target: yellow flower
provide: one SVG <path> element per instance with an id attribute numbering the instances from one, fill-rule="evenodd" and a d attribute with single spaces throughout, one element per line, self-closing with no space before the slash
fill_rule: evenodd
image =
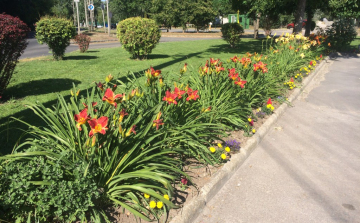
<path id="1" fill-rule="evenodd" d="M 146 199 L 150 198 L 150 195 L 145 193 L 144 192 L 144 196 Z"/>
<path id="2" fill-rule="evenodd" d="M 151 201 L 149 205 L 151 207 L 149 208 L 153 208 L 152 209 L 156 207 L 157 205 L 155 201 Z"/>
<path id="3" fill-rule="evenodd" d="M 167 195 L 162 196 L 167 200 L 169 200 L 169 196 Z"/>
<path id="4" fill-rule="evenodd" d="M 216 145 L 220 148 L 222 148 L 223 147 L 221 143 L 219 143 Z"/>
<path id="5" fill-rule="evenodd" d="M 226 155 L 225 154 L 221 154 L 221 157 L 224 161 L 226 159 Z"/>
<path id="6" fill-rule="evenodd" d="M 254 129 L 252 129 L 252 132 L 255 133 L 257 131 Z"/>
<path id="7" fill-rule="evenodd" d="M 225 150 L 226 152 L 230 152 L 230 148 L 228 147 L 226 147 Z"/>
<path id="8" fill-rule="evenodd" d="M 252 121 L 251 118 L 248 118 L 248 121 L 251 122 Z"/>
<path id="9" fill-rule="evenodd" d="M 304 53 L 301 53 L 300 56 L 302 58 L 306 57 L 305 56 Z"/>
<path id="10" fill-rule="evenodd" d="M 210 152 L 214 153 L 216 150 L 214 147 L 211 147 L 209 148 Z"/>
<path id="11" fill-rule="evenodd" d="M 157 202 L 156 206 L 158 207 L 156 208 L 160 208 L 159 209 L 163 207 L 163 202 L 159 201 L 160 202 Z"/>

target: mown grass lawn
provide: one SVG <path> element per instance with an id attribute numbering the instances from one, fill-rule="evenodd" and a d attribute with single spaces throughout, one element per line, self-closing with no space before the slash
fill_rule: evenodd
<path id="1" fill-rule="evenodd" d="M 73 83 L 84 93 L 93 86 L 95 86 L 94 82 L 104 81 L 105 76 L 111 74 L 116 78 L 120 78 L 124 81 L 129 72 L 133 72 L 138 75 L 142 75 L 150 66 L 161 70 L 165 79 L 168 72 L 177 72 L 183 67 L 184 63 L 188 63 L 190 69 L 197 69 L 200 65 L 204 66 L 206 60 L 211 57 L 226 60 L 235 55 L 243 54 L 247 52 L 261 52 L 262 48 L 262 40 L 243 39 L 241 44 L 236 48 L 230 48 L 225 41 L 218 39 L 212 40 L 206 40 L 160 43 L 153 51 L 147 60 L 134 60 L 130 59 L 130 54 L 121 48 L 100 49 L 92 50 L 82 54 L 77 51 L 66 55 L 63 61 L 53 61 L 51 57 L 42 58 L 38 60 L 24 61 L 19 62 L 9 86 L 5 93 L 4 98 L 8 99 L 0 105 L 0 143 L 1 147 L 0 152 L 4 154 L 9 153 L 22 133 L 18 128 L 25 128 L 20 123 L 12 121 L 11 117 L 15 117 L 32 124 L 41 125 L 41 120 L 35 116 L 31 110 L 27 109 L 25 105 L 31 102 L 37 102 L 43 103 L 46 107 L 50 107 L 56 104 L 57 95 L 61 94 L 68 97 Z"/>

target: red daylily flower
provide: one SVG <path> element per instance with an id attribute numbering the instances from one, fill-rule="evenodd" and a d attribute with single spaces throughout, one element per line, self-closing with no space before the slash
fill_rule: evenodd
<path id="1" fill-rule="evenodd" d="M 87 113 L 88 108 L 84 108 L 79 114 L 75 114 L 74 117 L 75 121 L 77 122 L 76 126 L 79 130 L 80 131 L 82 130 L 81 125 L 86 123 L 86 121 L 90 119 L 90 117 Z"/>
<path id="2" fill-rule="evenodd" d="M 236 56 L 232 57 L 234 58 L 230 58 L 233 62 L 237 62 L 238 61 L 238 57 Z"/>
<path id="3" fill-rule="evenodd" d="M 101 82 L 97 83 L 95 81 L 96 86 L 100 88 L 101 92 L 102 91 L 104 90 L 104 86 Z"/>
<path id="4" fill-rule="evenodd" d="M 270 104 L 272 105 L 272 102 L 270 97 L 267 102 L 267 105 Z"/>
<path id="5" fill-rule="evenodd" d="M 313 61 L 310 61 L 310 65 L 312 66 L 313 65 Z"/>
<path id="6" fill-rule="evenodd" d="M 102 99 L 103 101 L 107 101 L 110 104 L 114 105 L 114 107 L 118 107 L 117 106 L 116 100 L 118 100 L 124 96 L 121 94 L 117 94 L 115 95 L 113 91 L 109 88 L 108 88 L 105 93 L 105 94 Z"/>
<path id="7" fill-rule="evenodd" d="M 156 125 L 156 130 L 158 130 L 160 126 L 161 125 L 165 124 L 161 121 L 163 121 L 163 119 L 160 119 L 161 115 L 162 115 L 161 111 L 160 111 L 156 118 L 153 122 L 154 123 L 153 126 L 154 128 Z"/>
<path id="8" fill-rule="evenodd" d="M 290 82 L 294 82 L 293 76 L 292 78 L 291 76 Z"/>
<path id="9" fill-rule="evenodd" d="M 188 88 L 187 95 L 188 93 L 188 97 L 186 99 L 187 101 L 192 100 L 196 101 L 199 97 L 199 95 L 197 95 L 198 91 L 198 90 L 193 91 L 191 88 Z"/>
<path id="10" fill-rule="evenodd" d="M 320 58 L 322 58 L 322 54 L 321 53 Z"/>
<path id="11" fill-rule="evenodd" d="M 125 112 L 127 111 L 123 108 L 119 113 L 120 114 L 119 121 L 120 123 L 126 115 L 127 115 L 129 114 Z"/>
<path id="12" fill-rule="evenodd" d="M 235 73 L 235 68 L 231 68 L 233 69 L 229 69 L 229 73 L 228 77 L 234 81 L 235 80 L 236 80 L 239 74 L 237 73 Z"/>
<path id="13" fill-rule="evenodd" d="M 136 130 L 135 132 L 136 125 L 133 125 L 126 134 L 126 136 L 128 136 L 132 133 L 131 132 L 135 134 L 136 136 Z"/>
<path id="14" fill-rule="evenodd" d="M 108 117 L 104 116 L 103 116 L 98 119 L 95 118 L 88 121 L 89 124 L 91 128 L 91 131 L 89 133 L 89 137 L 92 137 L 94 134 L 99 133 L 103 134 L 104 135 L 108 129 L 107 125 L 108 123 Z"/>
<path id="15" fill-rule="evenodd" d="M 181 99 L 183 94 L 185 93 L 185 91 L 178 89 L 180 88 L 175 87 L 174 92 L 174 94 L 176 94 L 178 99 Z"/>
<path id="16" fill-rule="evenodd" d="M 210 58 L 210 65 L 216 66 L 220 60 L 221 59 L 214 60 L 216 59 Z"/>
<path id="17" fill-rule="evenodd" d="M 238 80 L 234 82 L 234 83 L 242 88 L 244 88 L 244 85 L 248 82 L 245 80 L 240 80 L 242 79 L 238 77 L 237 79 Z"/>
<path id="18" fill-rule="evenodd" d="M 173 94 L 169 91 L 166 91 L 166 96 L 164 96 L 162 100 L 165 101 L 167 101 L 169 105 L 172 103 L 177 104 L 177 101 L 175 100 L 178 96 L 177 94 Z"/>
<path id="19" fill-rule="evenodd" d="M 254 71 L 256 72 L 258 70 L 262 70 L 263 73 L 268 72 L 268 69 L 266 67 L 267 64 L 265 64 L 260 61 L 252 66 L 254 66 Z"/>

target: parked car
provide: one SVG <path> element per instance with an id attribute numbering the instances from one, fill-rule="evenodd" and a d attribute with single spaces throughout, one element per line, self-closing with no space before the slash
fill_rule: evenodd
<path id="1" fill-rule="evenodd" d="M 97 28 L 103 28 L 103 26 L 101 25 L 97 25 Z"/>
<path id="2" fill-rule="evenodd" d="M 287 25 L 287 29 L 291 29 L 294 28 L 294 23 L 291 23 Z M 302 25 L 303 29 L 305 27 L 307 20 L 303 20 Z"/>
<path id="3" fill-rule="evenodd" d="M 114 23 L 112 24 L 111 25 L 111 29 L 116 29 L 116 27 L 117 27 L 115 23 Z"/>

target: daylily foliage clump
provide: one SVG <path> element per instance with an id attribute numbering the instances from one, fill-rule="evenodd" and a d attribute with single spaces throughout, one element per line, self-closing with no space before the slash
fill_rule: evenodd
<path id="1" fill-rule="evenodd" d="M 270 38 L 266 40 L 266 51 L 260 53 L 248 53 L 230 58 L 226 61 L 211 58 L 194 70 L 185 63 L 179 72 L 163 72 L 151 66 L 141 78 L 132 77 L 126 82 L 115 80 L 110 74 L 104 82 L 95 83 L 91 91 L 73 95 L 68 102 L 60 95 L 58 105 L 52 111 L 40 105 L 30 106 L 50 127 L 42 129 L 29 125 L 32 135 L 29 140 L 17 147 L 13 155 L 0 157 L 4 160 L 21 159 L 30 156 L 27 152 L 21 153 L 22 149 L 29 145 L 36 146 L 43 156 L 56 160 L 67 159 L 69 163 L 79 162 L 83 163 L 85 175 L 89 169 L 98 173 L 94 179 L 101 195 L 97 203 L 119 205 L 140 218 L 147 220 L 155 220 L 175 206 L 171 201 L 174 194 L 174 184 L 181 184 L 183 179 L 192 180 L 183 171 L 184 161 L 188 158 L 196 159 L 205 164 L 216 165 L 227 161 L 234 150 L 231 146 L 223 147 L 219 143 L 216 150 L 214 143 L 227 135 L 225 131 L 238 130 L 245 130 L 255 134 L 252 109 L 262 107 L 263 112 L 271 114 L 275 108 L 271 99 L 284 94 L 286 87 L 283 83 L 288 81 L 295 82 L 299 81 L 299 70 L 304 76 L 306 71 L 313 69 L 322 51 L 321 43 L 296 35 L 286 35 L 274 40 Z M 90 210 L 94 217 L 105 218 L 99 205 Z M 55 152 L 51 146 L 56 142 Z"/>

